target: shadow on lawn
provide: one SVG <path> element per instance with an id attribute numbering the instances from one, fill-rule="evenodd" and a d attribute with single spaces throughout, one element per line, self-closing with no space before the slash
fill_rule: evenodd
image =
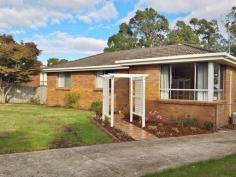
<path id="1" fill-rule="evenodd" d="M 13 153 L 27 151 L 31 151 L 32 149 L 32 139 L 28 133 L 21 131 L 7 131 L 3 132 L 0 132 L 0 154 Z"/>

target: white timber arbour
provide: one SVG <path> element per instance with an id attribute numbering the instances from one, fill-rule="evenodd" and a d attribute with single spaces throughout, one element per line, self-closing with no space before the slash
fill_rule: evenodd
<path id="1" fill-rule="evenodd" d="M 103 78 L 103 103 L 102 118 L 104 121 L 106 117 L 110 119 L 110 124 L 112 128 L 114 125 L 114 103 L 115 81 L 114 83 L 115 78 L 125 78 L 129 79 L 129 91 L 129 95 L 130 115 L 130 122 L 134 121 L 133 120 L 133 115 L 136 115 L 141 117 L 142 121 L 142 127 L 145 127 L 145 95 L 146 79 L 147 75 L 145 74 L 120 74 L 116 73 L 118 74 L 107 74 L 102 76 Z"/>

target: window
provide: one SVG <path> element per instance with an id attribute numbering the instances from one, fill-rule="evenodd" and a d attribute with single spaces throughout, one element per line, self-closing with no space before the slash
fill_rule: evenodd
<path id="1" fill-rule="evenodd" d="M 214 95 L 213 99 L 215 100 L 219 100 L 223 98 L 223 73 L 224 69 L 223 66 L 222 66 L 218 64 L 214 64 Z"/>
<path id="2" fill-rule="evenodd" d="M 96 74 L 96 88 L 101 89 L 103 88 L 103 80 L 102 75 L 106 74 L 113 73 L 113 71 L 98 71 Z M 108 84 L 111 85 L 111 84 L 112 83 Z"/>
<path id="3" fill-rule="evenodd" d="M 71 86 L 71 74 L 69 73 L 59 73 L 58 83 L 58 87 L 61 88 L 70 88 Z"/>
<path id="4" fill-rule="evenodd" d="M 161 65 L 161 99 L 172 99 L 195 100 L 204 101 L 217 100 L 222 99 L 223 87 L 223 70 L 222 66 L 218 64 L 209 65 L 213 63 L 187 63 L 175 64 Z M 210 96 L 209 92 L 211 88 L 208 84 L 208 79 L 214 77 L 214 87 L 211 83 L 214 95 Z M 214 69 L 214 73 L 210 69 L 208 68 L 212 66 Z"/>
<path id="5" fill-rule="evenodd" d="M 102 75 L 104 75 L 104 72 L 102 71 L 98 71 L 96 74 L 96 88 L 103 88 L 103 80 Z"/>

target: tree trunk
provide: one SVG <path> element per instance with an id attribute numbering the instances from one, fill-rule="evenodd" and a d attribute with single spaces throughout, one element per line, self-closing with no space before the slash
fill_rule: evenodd
<path id="1" fill-rule="evenodd" d="M 7 88 L 3 88 L 0 90 L 1 94 L 1 103 L 3 104 L 7 103 L 7 97 L 12 88 L 12 84 L 11 86 Z"/>
<path id="2" fill-rule="evenodd" d="M 5 104 L 6 102 L 6 98 L 4 92 L 1 92 L 1 100 L 0 100 L 2 104 Z"/>

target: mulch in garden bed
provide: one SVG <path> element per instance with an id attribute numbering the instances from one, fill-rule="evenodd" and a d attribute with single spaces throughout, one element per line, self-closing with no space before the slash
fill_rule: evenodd
<path id="1" fill-rule="evenodd" d="M 150 121 L 146 121 L 145 126 L 143 129 L 151 133 L 160 138 L 171 137 L 185 136 L 190 135 L 194 135 L 212 133 L 213 131 L 211 130 L 205 130 L 199 127 L 195 126 L 179 126 L 177 123 L 173 122 L 163 122 L 159 123 Z M 134 119 L 132 123 L 136 126 L 140 127 L 141 129 L 141 124 L 139 120 L 138 119 Z M 129 120 L 127 119 L 125 120 L 129 122 Z"/>
<path id="2" fill-rule="evenodd" d="M 131 137 L 125 132 L 121 131 L 121 130 L 114 127 L 110 127 L 110 123 L 107 121 L 102 121 L 102 119 L 97 117 L 94 117 L 93 119 L 97 125 L 103 128 L 104 130 L 105 128 L 106 133 L 108 133 L 115 138 L 117 142 L 122 142 L 133 141 L 135 140 Z"/>
<path id="3" fill-rule="evenodd" d="M 229 124 L 226 126 L 222 128 L 225 129 L 236 130 L 236 125 L 230 124 Z"/>

